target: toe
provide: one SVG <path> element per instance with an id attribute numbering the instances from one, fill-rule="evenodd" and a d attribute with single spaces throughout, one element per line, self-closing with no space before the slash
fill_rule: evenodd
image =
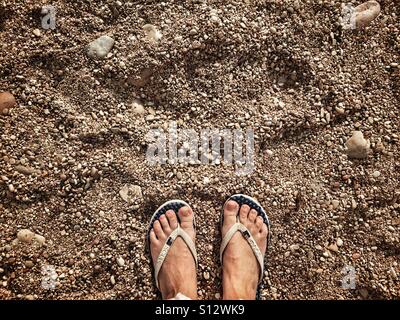
<path id="1" fill-rule="evenodd" d="M 169 222 L 165 214 L 164 214 L 160 216 L 159 220 L 161 224 L 163 230 L 165 234 L 169 235 L 171 233 L 171 229 L 169 223 Z"/>
<path id="2" fill-rule="evenodd" d="M 254 223 L 257 217 L 257 211 L 253 209 L 249 212 L 248 217 L 248 219 L 252 222 Z"/>
<path id="3" fill-rule="evenodd" d="M 260 216 L 259 215 L 256 219 L 256 225 L 259 231 L 261 232 L 262 228 L 264 221 L 263 223 L 263 218 Z"/>
<path id="4" fill-rule="evenodd" d="M 178 212 L 179 220 L 180 218 L 182 228 L 189 228 L 193 227 L 193 213 L 191 208 L 187 206 L 180 208 Z"/>
<path id="5" fill-rule="evenodd" d="M 267 225 L 264 223 L 261 229 L 261 233 L 260 231 L 262 237 L 267 237 L 269 231 Z"/>
<path id="6" fill-rule="evenodd" d="M 150 243 L 153 244 L 157 244 L 158 242 L 158 240 L 154 231 L 154 230 L 153 228 L 150 232 Z"/>
<path id="7" fill-rule="evenodd" d="M 172 210 L 170 210 L 166 212 L 167 219 L 168 217 L 169 224 L 172 230 L 174 230 L 176 229 L 178 225 L 178 221 L 175 212 Z"/>
<path id="8" fill-rule="evenodd" d="M 245 204 L 246 205 L 242 205 L 240 209 L 240 221 L 243 223 L 247 221 L 248 216 L 250 209 L 250 207 L 249 206 Z"/>
<path id="9" fill-rule="evenodd" d="M 161 225 L 159 221 L 157 220 L 154 222 L 153 229 L 158 240 L 161 240 L 165 238 L 166 237 L 164 233 Z"/>
<path id="10" fill-rule="evenodd" d="M 236 218 L 239 210 L 239 206 L 237 202 L 230 200 L 225 204 L 224 209 L 224 224 L 228 225 L 232 225 L 236 222 Z"/>

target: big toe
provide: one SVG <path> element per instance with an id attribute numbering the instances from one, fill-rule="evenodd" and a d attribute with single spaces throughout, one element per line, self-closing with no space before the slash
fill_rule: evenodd
<path id="1" fill-rule="evenodd" d="M 227 201 L 224 207 L 224 225 L 225 225 L 229 226 L 234 224 L 236 222 L 236 218 L 239 210 L 239 204 L 236 202 L 232 200 L 228 200 L 230 201 Z"/>

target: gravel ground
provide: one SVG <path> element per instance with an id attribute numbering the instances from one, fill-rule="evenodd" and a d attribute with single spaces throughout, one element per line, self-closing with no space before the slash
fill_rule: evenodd
<path id="1" fill-rule="evenodd" d="M 151 213 L 164 201 L 177 197 L 189 202 L 195 211 L 198 225 L 197 242 L 199 254 L 198 284 L 200 299 L 219 299 L 221 283 L 218 253 L 220 239 L 219 214 L 226 196 L 241 192 L 257 198 L 269 212 L 273 225 L 263 298 L 271 299 L 400 299 L 400 216 L 399 103 L 400 3 L 396 0 L 381 0 L 381 14 L 365 29 L 344 31 L 339 22 L 342 11 L 340 1 L 311 0 L 265 1 L 108 1 L 27 1 L 3 0 L 0 5 L 0 92 L 12 92 L 17 104 L 0 115 L 0 299 L 159 299 L 153 284 L 150 263 L 145 250 L 144 236 Z M 147 165 L 145 134 L 152 128 L 167 127 L 171 121 L 177 121 L 179 128 L 254 128 L 256 170 L 250 175 L 238 177 L 232 165 Z M 348 158 L 344 144 L 355 131 L 361 131 L 371 145 L 369 155 L 361 159 Z M 116 41 L 104 59 L 89 57 L 87 45 L 104 34 Z M 41 28 L 41 5 L 47 3 L 57 8 L 55 30 Z M 356 273 L 356 288 L 346 290 L 341 287 L 342 268 L 353 265 Z M 126 196 L 126 185 L 138 186 Z M 49 276 L 56 287 L 45 286 Z M 52 271 L 44 276 L 46 266 Z"/>

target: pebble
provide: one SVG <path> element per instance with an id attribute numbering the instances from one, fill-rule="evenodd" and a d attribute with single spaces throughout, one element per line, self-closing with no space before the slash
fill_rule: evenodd
<path id="1" fill-rule="evenodd" d="M 335 243 L 333 244 L 332 244 L 327 247 L 328 249 L 329 250 L 333 252 L 337 252 L 336 253 L 339 251 L 338 248 L 337 244 Z"/>
<path id="2" fill-rule="evenodd" d="M 36 234 L 35 233 L 34 238 L 40 245 L 44 245 L 46 241 L 45 237 L 41 236 L 41 235 Z"/>
<path id="3" fill-rule="evenodd" d="M 134 113 L 139 115 L 143 115 L 145 112 L 144 106 L 142 104 L 139 100 L 135 100 L 132 104 L 132 108 Z"/>
<path id="4" fill-rule="evenodd" d="M 340 203 L 340 201 L 338 200 L 332 200 L 332 205 L 334 209 L 338 208 Z"/>
<path id="5" fill-rule="evenodd" d="M 372 175 L 374 178 L 378 178 L 380 176 L 380 172 L 378 171 L 374 171 Z"/>
<path id="6" fill-rule="evenodd" d="M 133 185 L 127 184 L 120 189 L 119 193 L 122 199 L 126 202 L 130 204 L 137 204 L 142 202 L 143 201 L 143 197 L 141 187 L 137 185 Z"/>
<path id="7" fill-rule="evenodd" d="M 294 252 L 295 251 L 299 250 L 300 248 L 301 247 L 297 244 L 294 244 L 289 247 L 290 251 Z"/>
<path id="8" fill-rule="evenodd" d="M 339 247 L 343 246 L 343 240 L 340 238 L 338 238 L 336 242 L 337 246 Z"/>
<path id="9" fill-rule="evenodd" d="M 360 131 L 354 131 L 352 137 L 347 140 L 346 145 L 347 149 L 346 152 L 348 156 L 348 157 L 352 158 L 363 159 L 367 158 L 368 154 L 370 150 L 370 141 L 365 139 L 364 140 L 363 133 Z"/>
<path id="10" fill-rule="evenodd" d="M 210 279 L 210 275 L 209 272 L 205 272 L 203 273 L 203 277 L 205 280 L 209 280 Z"/>
<path id="11" fill-rule="evenodd" d="M 353 15 L 350 19 L 354 19 L 355 25 L 356 29 L 359 29 L 367 27 L 375 18 L 377 18 L 380 13 L 381 7 L 380 9 L 380 4 L 376 1 L 368 1 L 355 7 Z"/>
<path id="12" fill-rule="evenodd" d="M 21 229 L 17 234 L 17 238 L 19 241 L 26 242 L 31 242 L 34 237 L 35 235 L 36 234 L 31 231 L 27 229 Z"/>
<path id="13" fill-rule="evenodd" d="M 123 267 L 125 265 L 125 261 L 122 257 L 118 257 L 120 258 L 117 258 L 117 264 L 121 267 Z"/>
<path id="14" fill-rule="evenodd" d="M 219 300 L 221 297 L 220 293 L 216 292 L 218 293 L 215 293 L 215 299 Z"/>
<path id="15" fill-rule="evenodd" d="M 104 59 L 107 55 L 111 50 L 115 42 L 114 39 L 106 35 L 104 35 L 89 43 L 89 44 L 87 48 L 87 54 L 90 58 L 94 59 L 99 58 Z"/>
<path id="16" fill-rule="evenodd" d="M 28 260 L 24 262 L 25 266 L 28 268 L 32 268 L 34 265 L 33 261 L 29 260 Z"/>
<path id="17" fill-rule="evenodd" d="M 116 281 L 114 276 L 111 276 L 110 279 L 111 284 L 114 285 L 116 284 Z"/>
<path id="18" fill-rule="evenodd" d="M 42 36 L 41 35 L 41 31 L 38 29 L 34 29 L 33 32 L 34 35 L 38 37 Z"/>
<path id="19" fill-rule="evenodd" d="M 157 30 L 158 29 L 154 26 L 155 25 L 147 24 L 143 26 L 143 29 L 147 39 L 150 41 L 155 42 L 159 41 L 162 37 L 162 36 L 161 32 Z"/>
<path id="20" fill-rule="evenodd" d="M 16 102 L 16 101 L 13 95 L 9 92 L 1 92 L 0 95 L 0 114 L 6 114 L 9 110 L 10 109 L 15 106 Z"/>
<path id="21" fill-rule="evenodd" d="M 36 170 L 30 167 L 19 165 L 15 167 L 15 170 L 20 173 L 26 175 L 30 175 L 34 173 L 35 171 Z"/>

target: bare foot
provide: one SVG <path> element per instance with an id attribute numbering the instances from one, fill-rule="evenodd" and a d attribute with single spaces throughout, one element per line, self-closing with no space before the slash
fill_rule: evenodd
<path id="1" fill-rule="evenodd" d="M 163 299 L 169 299 L 173 298 L 180 293 L 192 299 L 197 299 L 197 286 L 195 261 L 188 247 L 181 237 L 178 237 L 172 245 L 165 259 L 158 276 L 159 286 Z M 150 247 L 153 263 L 156 261 L 167 239 L 172 232 L 178 225 L 178 221 L 174 210 L 169 210 L 156 221 L 154 223 L 153 228 L 150 233 Z M 181 227 L 195 242 L 195 233 L 193 225 L 193 213 L 191 208 L 186 206 L 181 208 L 178 213 L 181 223 Z"/>
<path id="2" fill-rule="evenodd" d="M 238 231 L 232 238 L 228 244 L 223 255 L 223 298 L 229 300 L 243 299 L 247 300 L 251 300 L 255 299 L 260 273 L 260 267 L 254 254 L 249 244 L 245 239 L 242 234 Z M 262 217 L 257 216 L 257 211 L 252 209 L 247 205 L 240 206 L 239 221 L 246 226 L 255 240 L 262 253 L 266 252 L 268 228 L 263 221 Z M 224 217 L 222 229 L 222 236 L 223 238 L 235 222 L 239 209 L 239 204 L 231 200 L 226 203 L 224 210 Z"/>

